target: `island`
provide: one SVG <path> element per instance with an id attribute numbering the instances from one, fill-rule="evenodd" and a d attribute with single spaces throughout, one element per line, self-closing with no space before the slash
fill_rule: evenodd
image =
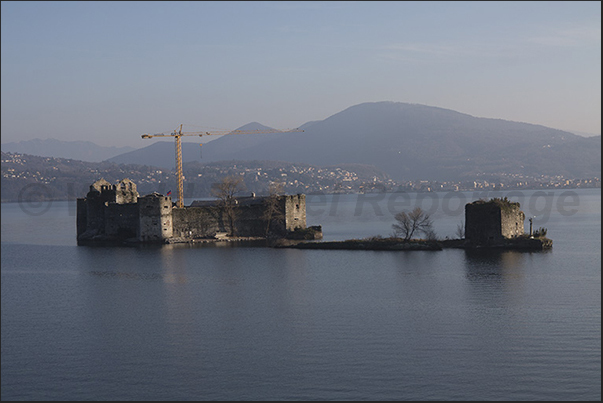
<path id="1" fill-rule="evenodd" d="M 448 248 L 477 249 L 501 249 L 535 251 L 551 249 L 553 242 L 546 235 L 546 228 L 533 229 L 531 218 L 529 232 L 524 232 L 525 216 L 518 202 L 512 202 L 506 198 L 481 199 L 465 205 L 465 217 L 464 236 L 457 239 L 436 240 L 427 216 L 416 210 L 407 216 L 403 214 L 404 219 L 419 217 L 429 224 L 424 230 L 428 239 L 411 239 L 412 232 L 404 238 L 396 236 L 385 237 L 375 236 L 363 239 L 352 239 L 341 241 L 322 241 L 323 231 L 321 226 L 307 226 L 305 194 L 292 195 L 274 194 L 258 198 L 255 194 L 243 197 L 235 197 L 231 194 L 226 194 L 221 199 L 195 201 L 189 206 L 178 207 L 172 200 L 171 196 L 154 193 L 143 196 L 138 195 L 135 183 L 127 178 L 112 184 L 102 178 L 91 185 L 86 197 L 77 199 L 77 245 L 136 244 L 159 243 L 165 244 L 252 241 L 258 241 L 267 247 L 309 249 L 412 251 L 438 251 Z"/>

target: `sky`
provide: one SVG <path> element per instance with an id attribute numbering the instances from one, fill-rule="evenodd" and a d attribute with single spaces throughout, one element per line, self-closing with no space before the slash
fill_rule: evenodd
<path id="1" fill-rule="evenodd" d="M 170 132 L 183 123 L 185 131 L 231 130 L 254 121 L 277 129 L 296 128 L 309 121 L 322 120 L 349 107 L 366 102 L 392 101 L 430 105 L 476 116 L 537 124 L 566 131 L 601 134 L 601 1 L 438 2 L 376 1 L 297 2 L 161 1 L 74 1 L 56 2 L 1 1 L 1 143 L 33 139 L 84 140 L 104 146 L 145 147 L 156 140 L 141 140 L 141 134 Z"/>

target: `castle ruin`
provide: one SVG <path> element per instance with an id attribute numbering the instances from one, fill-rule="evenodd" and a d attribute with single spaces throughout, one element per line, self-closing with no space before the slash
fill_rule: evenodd
<path id="1" fill-rule="evenodd" d="M 306 229 L 306 207 L 304 194 L 261 197 L 254 196 L 235 198 L 231 211 L 236 217 L 234 228 L 230 228 L 226 209 L 216 200 L 194 202 L 189 206 L 178 208 L 173 203 L 171 197 L 155 193 L 139 197 L 135 183 L 126 178 L 113 185 L 104 179 L 100 179 L 91 185 L 86 197 L 77 199 L 77 245 L 104 242 L 162 243 L 177 242 L 185 242 L 202 238 L 215 238 L 235 233 L 238 237 L 265 237 L 269 234 L 275 234 L 282 237 L 299 229 Z"/>
<path id="2" fill-rule="evenodd" d="M 470 244 L 484 246 L 490 246 L 498 244 L 506 240 L 516 238 L 524 235 L 524 226 L 525 216 L 524 212 L 520 210 L 520 204 L 517 202 L 511 202 L 505 198 L 503 199 L 494 198 L 488 201 L 480 200 L 465 205 L 465 238 Z"/>

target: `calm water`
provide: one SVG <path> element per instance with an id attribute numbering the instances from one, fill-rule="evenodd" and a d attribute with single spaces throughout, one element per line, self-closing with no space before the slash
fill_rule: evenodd
<path id="1" fill-rule="evenodd" d="M 461 250 L 396 252 L 291 250 L 229 245 L 108 248 L 76 247 L 74 205 L 66 202 L 38 205 L 2 204 L 1 331 L 2 400 L 601 400 L 601 189 L 514 194 L 537 227 L 544 226 L 555 243 L 552 252 L 471 254 Z M 308 198 L 308 224 L 322 224 L 326 240 L 390 235 L 393 213 L 420 204 L 433 213 L 437 234 L 452 237 L 463 218 L 462 206 L 476 194 L 439 194 L 427 199 L 419 195 L 312 196 Z"/>

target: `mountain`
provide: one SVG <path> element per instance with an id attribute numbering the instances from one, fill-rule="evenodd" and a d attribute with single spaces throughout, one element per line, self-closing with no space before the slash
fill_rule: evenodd
<path id="1" fill-rule="evenodd" d="M 63 158 L 72 159 L 90 162 L 99 162 L 136 149 L 132 147 L 104 147 L 88 141 L 62 141 L 54 139 L 34 139 L 32 140 L 6 143 L 1 145 L 1 151 L 6 152 L 19 153 L 47 157 Z"/>
<path id="2" fill-rule="evenodd" d="M 568 177 L 601 177 L 601 136 L 585 138 L 571 133 L 538 125 L 486 118 L 481 118 L 446 109 L 416 104 L 389 102 L 374 102 L 352 106 L 321 121 L 309 122 L 301 127 L 305 132 L 224 136 L 203 146 L 202 155 L 197 144 L 183 143 L 183 160 L 209 162 L 223 160 L 278 160 L 322 166 L 351 163 L 375 166 L 397 180 L 419 179 L 432 180 L 452 180 L 473 177 L 485 173 L 498 173 L 536 175 L 562 175 Z M 157 144 L 110 159 L 115 162 L 146 164 L 174 167 L 174 143 L 170 142 L 162 145 Z"/>
<path id="3" fill-rule="evenodd" d="M 597 134 L 585 132 L 577 131 L 570 131 L 574 134 L 584 137 L 594 137 L 601 136 L 601 134 Z"/>
<path id="4" fill-rule="evenodd" d="M 256 146 L 264 142 L 270 141 L 273 134 L 258 134 L 238 135 L 223 135 L 216 139 L 208 143 L 207 137 L 182 137 L 182 157 L 183 163 L 190 162 L 212 162 L 222 160 L 212 157 L 208 159 L 206 150 L 211 144 L 211 155 L 223 155 L 244 152 L 247 148 Z M 136 164 L 151 165 L 159 167 L 172 169 L 175 168 L 175 140 L 168 141 L 158 141 L 146 147 L 115 156 L 106 160 L 109 162 L 128 164 Z M 261 130 L 272 130 L 274 129 L 256 122 L 253 122 L 240 127 L 236 130 L 246 131 Z M 195 142 L 186 141 L 195 138 Z M 249 160 L 245 158 L 242 160 Z"/>

